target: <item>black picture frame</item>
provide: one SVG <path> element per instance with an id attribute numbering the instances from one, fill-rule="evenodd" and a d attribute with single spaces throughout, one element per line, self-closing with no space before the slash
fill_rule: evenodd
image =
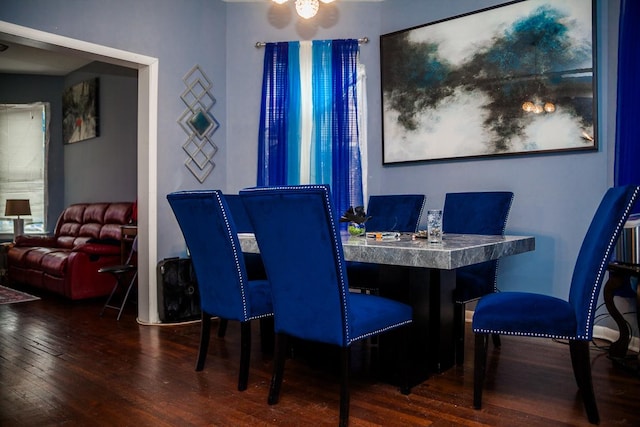
<path id="1" fill-rule="evenodd" d="M 82 141 L 99 136 L 99 78 L 94 78 L 74 85 L 66 89 L 63 94 L 63 143 L 70 144 Z"/>
<path id="2" fill-rule="evenodd" d="M 467 158 L 597 150 L 596 60 L 594 29 L 596 25 L 595 2 L 591 0 L 519 0 L 380 36 L 383 139 L 383 164 Z"/>

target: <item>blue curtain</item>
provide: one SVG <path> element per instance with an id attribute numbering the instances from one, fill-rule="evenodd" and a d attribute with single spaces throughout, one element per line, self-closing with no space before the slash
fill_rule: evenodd
<path id="1" fill-rule="evenodd" d="M 292 42 L 288 44 L 288 56 L 287 69 L 288 79 L 288 89 L 289 93 L 287 107 L 287 145 L 286 168 L 287 178 L 286 183 L 292 185 L 299 184 L 300 176 L 300 166 L 298 162 L 292 160 L 300 158 L 300 145 L 293 143 L 288 143 L 300 140 L 301 134 L 300 120 L 301 100 L 300 74 L 296 65 L 299 63 L 299 42 Z M 274 95 L 277 97 L 277 91 Z"/>
<path id="2" fill-rule="evenodd" d="M 615 176 L 615 185 L 635 184 L 640 186 L 640 105 L 638 101 L 640 97 L 640 32 L 638 28 L 640 24 L 640 0 L 621 0 L 621 7 L 619 23 L 618 71 L 616 137 Z M 635 204 L 634 212 L 640 212 L 640 204 Z"/>
<path id="3" fill-rule="evenodd" d="M 335 148 L 332 155 L 333 170 L 332 175 L 335 205 L 340 213 L 345 212 L 349 206 L 363 205 L 362 197 L 360 152 L 358 138 L 357 101 L 356 95 L 357 77 L 358 44 L 357 40 L 334 40 L 332 49 L 333 95 L 334 108 L 333 115 L 333 143 Z M 359 190 L 357 187 L 360 182 Z"/>
<path id="4" fill-rule="evenodd" d="M 313 41 L 313 114 L 314 130 L 311 151 L 311 182 L 332 184 L 332 122 L 333 101 L 332 80 L 332 41 Z"/>
<path id="5" fill-rule="evenodd" d="M 308 170 L 309 176 L 303 180 L 312 183 L 331 185 L 334 209 L 340 214 L 346 211 L 349 206 L 363 205 L 362 182 L 362 172 L 359 141 L 357 98 L 357 69 L 359 57 L 359 46 L 357 40 L 313 41 L 311 53 L 312 62 L 311 87 L 309 91 L 301 91 L 301 85 L 307 84 L 300 78 L 300 42 L 267 43 L 265 49 L 263 83 L 259 136 L 257 186 L 292 185 L 300 183 L 301 169 Z M 310 156 L 308 167 L 300 168 L 301 140 L 301 105 L 314 105 L 311 110 L 312 132 L 309 150 Z M 309 100 L 301 99 L 301 92 L 313 94 Z"/>
<path id="6" fill-rule="evenodd" d="M 269 43 L 265 48 L 259 136 L 258 169 L 257 186 L 273 186 L 286 184 L 287 170 L 287 137 L 288 133 L 287 122 L 287 110 L 289 95 L 288 72 L 288 60 L 289 48 L 288 43 Z"/>

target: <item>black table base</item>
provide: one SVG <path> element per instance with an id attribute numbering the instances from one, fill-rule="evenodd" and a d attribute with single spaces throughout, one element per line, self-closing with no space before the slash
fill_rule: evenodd
<path id="1" fill-rule="evenodd" d="M 442 372 L 452 367 L 455 361 L 454 346 L 454 310 L 453 293 L 455 286 L 455 270 L 443 270 L 385 265 L 380 265 L 379 295 L 412 305 L 414 321 L 409 330 L 409 382 L 411 386 L 423 383 L 431 374 Z M 384 334 L 380 336 L 379 349 L 380 370 L 383 380 L 399 385 L 398 372 L 398 354 L 400 334 Z"/>

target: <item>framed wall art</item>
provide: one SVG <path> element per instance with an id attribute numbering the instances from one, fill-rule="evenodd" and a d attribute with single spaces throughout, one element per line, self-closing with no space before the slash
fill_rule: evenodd
<path id="1" fill-rule="evenodd" d="M 586 150 L 596 150 L 596 106 L 594 34 L 594 6 L 592 0 L 521 0 L 380 36 L 383 134 L 383 164 L 419 161 Z"/>
<path id="2" fill-rule="evenodd" d="M 97 78 L 79 83 L 68 88 L 64 91 L 63 98 L 63 140 L 65 144 L 70 144 L 99 136 L 98 105 L 99 86 Z"/>

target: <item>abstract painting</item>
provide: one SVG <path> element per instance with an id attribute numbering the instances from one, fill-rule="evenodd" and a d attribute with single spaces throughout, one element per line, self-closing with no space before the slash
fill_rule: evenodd
<path id="1" fill-rule="evenodd" d="M 526 0 L 518 1 L 380 36 L 383 133 L 383 164 L 406 162 L 506 155 L 515 155 L 597 149 L 593 35 L 594 19 L 592 0 Z"/>
<path id="2" fill-rule="evenodd" d="M 72 86 L 65 90 L 63 97 L 63 140 L 65 144 L 74 143 L 99 136 L 98 117 L 98 79 L 96 78 Z"/>

